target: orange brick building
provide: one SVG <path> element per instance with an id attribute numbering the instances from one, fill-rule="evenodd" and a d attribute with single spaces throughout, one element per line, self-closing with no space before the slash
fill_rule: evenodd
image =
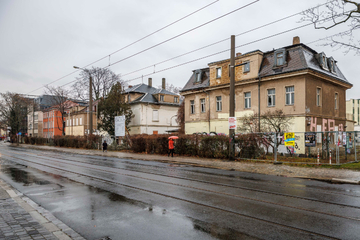
<path id="1" fill-rule="evenodd" d="M 54 136 L 62 136 L 63 130 L 65 127 L 65 118 L 62 118 L 61 112 L 59 111 L 57 106 L 53 106 L 43 111 L 43 137 L 46 138 L 54 138 Z M 74 102 L 74 101 L 69 100 L 64 103 L 65 107 L 65 112 L 67 113 L 70 109 L 70 108 L 81 105 L 85 105 L 85 102 L 78 101 Z"/>

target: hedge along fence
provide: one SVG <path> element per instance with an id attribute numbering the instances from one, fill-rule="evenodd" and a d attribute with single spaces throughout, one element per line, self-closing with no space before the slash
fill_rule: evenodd
<path id="1" fill-rule="evenodd" d="M 97 148 L 97 144 L 95 143 L 99 143 L 101 139 L 101 137 L 93 135 L 91 137 L 79 136 L 55 136 L 54 139 L 49 140 L 51 139 L 36 137 L 25 137 L 24 140 L 26 144 L 39 145 L 44 145 L 48 143 L 49 143 L 54 146 L 63 147 L 78 148 L 93 149 Z"/>
<path id="2" fill-rule="evenodd" d="M 182 135 L 177 139 L 175 141 L 175 153 L 180 155 L 195 156 L 211 158 L 229 158 L 229 138 L 225 136 L 211 136 L 189 135 Z M 141 135 L 135 135 L 131 137 L 132 145 L 131 150 L 135 152 L 139 153 L 143 152 L 151 154 L 167 154 L 169 150 L 168 147 L 168 137 L 171 135 L 149 135 L 143 134 Z"/>

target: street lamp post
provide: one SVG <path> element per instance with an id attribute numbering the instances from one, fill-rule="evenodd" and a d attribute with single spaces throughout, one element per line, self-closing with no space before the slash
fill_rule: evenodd
<path id="1" fill-rule="evenodd" d="M 89 117 L 89 135 L 92 135 L 93 133 L 93 111 L 92 90 L 92 77 L 90 71 L 88 69 L 84 69 L 76 66 L 73 67 L 76 69 L 80 69 L 88 73 L 89 75 Z"/>

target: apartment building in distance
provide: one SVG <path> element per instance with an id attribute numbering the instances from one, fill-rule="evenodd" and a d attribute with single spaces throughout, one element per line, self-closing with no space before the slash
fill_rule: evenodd
<path id="1" fill-rule="evenodd" d="M 43 110 L 52 106 L 54 101 L 54 96 L 48 95 L 42 95 L 33 99 L 32 100 L 32 104 L 30 104 L 27 119 L 28 126 L 28 130 L 27 132 L 28 136 L 39 137 L 43 137 Z"/>
<path id="2" fill-rule="evenodd" d="M 125 90 L 126 100 L 130 105 L 134 116 L 129 125 L 131 135 L 132 134 L 162 134 L 178 130 L 179 127 L 176 121 L 177 114 L 180 104 L 180 95 L 165 90 L 165 78 L 162 79 L 162 88 L 159 89 L 152 87 L 152 79 L 148 78 L 148 85 L 144 84 L 140 84 L 133 86 L 129 86 L 129 88 Z"/>
<path id="3" fill-rule="evenodd" d="M 80 136 L 84 136 L 88 134 L 89 134 L 89 106 L 87 105 L 81 105 L 79 104 L 68 109 L 67 112 L 65 119 L 65 135 Z M 98 101 L 93 102 L 93 109 L 92 113 L 93 117 L 93 133 L 95 134 L 97 131 L 97 105 Z"/>
<path id="4" fill-rule="evenodd" d="M 292 45 L 265 52 L 257 50 L 243 54 L 236 54 L 235 65 L 243 63 L 246 64 L 235 68 L 235 116 L 239 125 L 243 116 L 254 113 L 263 113 L 268 110 L 282 109 L 285 114 L 293 117 L 290 131 L 298 132 L 313 131 L 343 131 L 346 126 L 346 90 L 352 87 L 351 83 L 347 80 L 338 67 L 335 59 L 328 56 L 323 52 L 319 53 L 307 46 L 301 43 L 299 37 L 294 37 Z M 185 97 L 185 131 L 187 135 L 197 132 L 214 132 L 228 134 L 229 100 L 229 94 L 230 78 L 229 74 L 230 58 L 211 63 L 205 68 L 194 70 L 190 78 L 180 93 Z"/>
<path id="5" fill-rule="evenodd" d="M 48 138 L 54 138 L 54 136 L 61 136 L 63 132 L 63 129 L 65 129 L 65 135 L 66 133 L 66 126 L 65 117 L 63 118 L 61 113 L 56 105 L 55 105 L 43 110 L 43 137 Z M 67 101 L 63 103 L 66 107 L 65 108 L 65 112 L 67 112 L 72 108 L 76 106 L 83 106 L 87 104 L 87 103 L 83 101 L 73 100 L 67 100 Z"/>
<path id="6" fill-rule="evenodd" d="M 351 99 L 347 101 L 346 102 L 346 113 L 348 121 L 352 121 L 354 125 L 354 131 L 360 131 L 360 99 Z"/>

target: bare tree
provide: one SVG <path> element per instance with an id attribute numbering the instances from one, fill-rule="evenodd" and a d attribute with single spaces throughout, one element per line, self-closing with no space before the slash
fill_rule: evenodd
<path id="1" fill-rule="evenodd" d="M 266 141 L 262 141 L 262 145 L 263 144 L 274 147 L 276 143 L 277 148 L 281 143 L 281 139 L 275 138 L 269 133 L 283 133 L 289 129 L 293 119 L 293 117 L 286 115 L 281 109 L 277 109 L 273 111 L 269 110 L 260 115 L 260 123 L 261 131 L 260 135 L 263 135 L 263 139 L 266 139 Z M 238 130 L 242 132 L 253 133 L 259 132 L 259 117 L 258 113 L 246 116 L 242 119 L 242 125 L 238 126 Z"/>
<path id="2" fill-rule="evenodd" d="M 360 55 L 360 41 L 354 37 L 354 31 L 360 29 L 360 3 L 355 1 L 345 0 L 328 0 L 327 4 L 310 9 L 303 12 L 303 16 L 301 21 L 308 21 L 314 24 L 315 29 L 323 29 L 328 30 L 337 27 L 337 26 L 347 24 L 347 30 L 328 37 L 321 39 L 324 41 L 323 46 L 330 46 L 337 49 L 344 49 L 344 55 L 352 51 L 357 55 Z"/>
<path id="3" fill-rule="evenodd" d="M 30 100 L 17 93 L 5 92 L 7 93 L 0 93 L 0 121 L 4 125 L 8 125 L 11 129 L 10 133 L 13 136 L 20 131 L 25 132 L 27 129 L 27 115 L 29 110 Z"/>
<path id="4" fill-rule="evenodd" d="M 74 90 L 73 94 L 75 98 L 78 98 L 84 100 L 89 100 L 89 79 L 91 74 L 93 80 L 92 85 L 93 93 L 93 97 L 96 101 L 101 98 L 105 98 L 109 93 L 112 87 L 119 81 L 123 86 L 123 82 L 120 77 L 120 76 L 111 71 L 110 69 L 104 68 L 93 67 L 93 68 L 80 72 L 80 77 L 76 78 L 77 79 L 76 83 L 72 85 Z"/>
<path id="5" fill-rule="evenodd" d="M 48 95 L 52 95 L 51 102 L 52 107 L 51 108 L 59 112 L 61 116 L 61 121 L 56 121 L 56 126 L 61 132 L 62 130 L 62 135 L 66 135 L 65 134 L 64 120 L 66 115 L 66 110 L 71 107 L 72 103 L 69 99 L 70 95 L 70 90 L 60 87 L 56 87 L 46 86 L 46 88 L 45 93 Z"/>
<path id="6" fill-rule="evenodd" d="M 172 84 L 166 83 L 165 90 L 178 94 L 179 94 L 179 93 L 181 89 L 180 87 L 177 87 Z M 160 89 L 163 87 L 160 85 L 159 85 L 156 87 Z"/>

